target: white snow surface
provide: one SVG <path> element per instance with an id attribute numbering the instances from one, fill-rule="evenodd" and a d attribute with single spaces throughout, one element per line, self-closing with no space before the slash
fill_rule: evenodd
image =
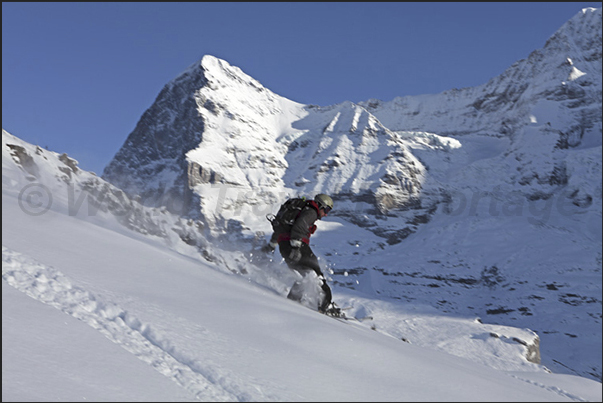
<path id="1" fill-rule="evenodd" d="M 295 277 L 278 259 L 256 259 L 208 245 L 211 260 L 176 234 L 180 221 L 163 210 L 142 207 L 124 197 L 93 205 L 94 188 L 113 189 L 97 177 L 76 167 L 78 162 L 24 142 L 3 130 L 2 273 L 3 401 L 286 401 L 601 401 L 601 383 L 582 377 L 552 373 L 543 366 L 526 361 L 527 348 L 538 336 L 528 329 L 486 324 L 474 317 L 445 315 L 428 305 L 383 300 L 350 289 L 334 287 L 334 298 L 343 306 L 349 306 L 348 315 L 363 318 L 369 315 L 374 319 L 347 322 L 325 316 L 284 298 Z M 341 219 L 320 222 L 322 232 L 351 231 Z M 122 221 L 114 205 L 121 203 L 140 213 Z M 370 239 L 370 232 L 353 228 L 346 239 Z"/>

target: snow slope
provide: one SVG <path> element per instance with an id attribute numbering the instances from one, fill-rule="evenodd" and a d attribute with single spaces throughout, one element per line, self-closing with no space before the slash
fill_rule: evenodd
<path id="1" fill-rule="evenodd" d="M 126 199 L 100 198 L 97 187 L 112 195 L 120 193 L 93 175 L 78 168 L 76 160 L 33 146 L 3 131 L 2 198 L 3 400 L 97 400 L 116 401 L 145 400 L 182 401 L 194 400 L 261 401 L 278 400 L 335 401 L 513 400 L 520 401 L 600 400 L 601 384 L 581 377 L 551 374 L 546 368 L 528 361 L 529 347 L 539 340 L 530 330 L 483 324 L 473 318 L 447 317 L 425 304 L 401 305 L 335 287 L 335 298 L 354 307 L 347 314 L 361 317 L 371 313 L 375 319 L 361 322 L 343 322 L 319 314 L 284 298 L 295 277 L 281 263 L 262 257 L 238 254 L 204 244 L 198 232 L 183 237 L 178 218 Z M 324 222 L 326 231 L 343 227 L 343 222 Z"/>
<path id="2" fill-rule="evenodd" d="M 91 173 L 73 169 L 77 163 L 63 155 L 39 149 L 3 131 L 3 400 L 25 400 L 188 401 L 192 400 L 231 401 L 401 401 L 461 400 L 466 401 L 600 401 L 602 384 L 580 377 L 548 373 L 545 367 L 526 361 L 526 344 L 535 338 L 530 330 L 483 324 L 470 318 L 444 316 L 427 305 L 406 305 L 376 300 L 364 294 L 335 288 L 336 299 L 355 305 L 350 314 L 373 314 L 375 320 L 355 323 L 328 318 L 284 298 L 293 277 L 282 264 L 261 259 L 252 264 L 243 257 L 217 248 L 203 249 L 185 242 L 175 231 L 148 233 L 144 228 L 165 228 L 153 222 L 178 223 L 168 214 L 140 207 L 150 220 L 133 223 L 120 217 L 118 208 L 105 210 L 87 198 L 69 197 L 69 186 L 80 189 L 86 185 L 90 195 L 96 194 L 89 184 Z M 403 322 L 407 328 L 405 341 L 396 331 Z M 337 230 L 343 223 L 329 222 L 325 230 Z M 43 196 L 46 189 L 53 198 L 51 204 Z M 35 185 L 36 192 L 26 193 L 27 185 Z M 85 208 L 90 204 L 98 206 L 92 213 Z M 64 168 L 72 166 L 68 177 Z M 110 186 L 99 181 L 96 186 Z"/>

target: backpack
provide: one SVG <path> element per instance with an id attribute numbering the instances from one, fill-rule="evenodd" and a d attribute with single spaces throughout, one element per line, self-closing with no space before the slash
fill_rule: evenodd
<path id="1" fill-rule="evenodd" d="M 275 216 L 267 216 L 267 218 L 272 224 L 273 230 L 279 232 L 283 232 L 290 228 L 293 224 L 303 208 L 307 205 L 307 201 L 305 197 L 299 198 L 292 198 L 283 203 Z"/>

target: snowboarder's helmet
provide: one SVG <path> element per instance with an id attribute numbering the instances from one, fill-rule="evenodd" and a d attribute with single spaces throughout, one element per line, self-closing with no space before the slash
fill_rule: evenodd
<path id="1" fill-rule="evenodd" d="M 318 206 L 324 210 L 325 214 L 327 214 L 332 210 L 333 206 L 333 201 L 331 197 L 325 194 L 319 194 L 315 196 L 314 200 L 318 205 Z"/>

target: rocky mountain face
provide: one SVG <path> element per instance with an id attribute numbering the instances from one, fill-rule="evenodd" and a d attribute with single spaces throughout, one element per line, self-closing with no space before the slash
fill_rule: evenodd
<path id="1" fill-rule="evenodd" d="M 390 101 L 371 100 L 357 104 L 349 102 L 324 107 L 298 104 L 270 91 L 240 69 L 209 55 L 166 85 L 104 172 L 102 177 L 147 206 L 163 206 L 170 212 L 199 220 L 213 241 L 253 239 L 263 241 L 270 229 L 264 215 L 275 212 L 288 195 L 332 194 L 336 207 L 327 221 L 320 223 L 315 249 L 330 272 L 334 285 L 407 302 L 429 304 L 446 313 L 483 316 L 496 323 L 531 328 L 540 334 L 544 364 L 555 370 L 601 379 L 601 148 L 602 142 L 601 9 L 584 9 L 560 28 L 543 46 L 483 85 L 429 95 L 400 97 Z"/>
<path id="2" fill-rule="evenodd" d="M 349 102 L 329 107 L 306 106 L 292 102 L 269 91 L 239 69 L 207 55 L 199 65 L 194 65 L 163 89 L 154 104 L 145 114 L 122 148 L 104 171 L 103 177 L 150 206 L 165 206 L 171 211 L 187 216 L 202 217 L 214 233 L 231 232 L 234 227 L 243 230 L 253 228 L 266 229 L 265 214 L 271 211 L 289 195 L 299 194 L 330 193 L 338 202 L 338 213 L 357 224 L 371 226 L 395 243 L 410 232 L 407 228 L 396 228 L 386 231 L 376 225 L 365 223 L 367 216 L 384 216 L 412 210 L 410 216 L 423 215 L 435 205 L 428 191 L 421 193 L 425 168 L 412 153 L 403 137 L 385 127 L 363 107 Z M 430 137 L 433 149 L 447 149 L 456 141 L 425 132 L 422 137 Z"/>
<path id="3" fill-rule="evenodd" d="M 128 194 L 134 195 L 146 205 L 155 207 L 166 206 L 172 211 L 182 212 L 185 210 L 193 216 L 197 216 L 194 209 L 190 208 L 194 196 L 187 185 L 187 162 L 182 151 L 195 147 L 201 141 L 204 125 L 199 113 L 196 101 L 192 94 L 206 83 L 202 75 L 195 76 L 186 73 L 171 82 L 162 90 L 154 104 L 146 111 L 125 143 L 105 170 L 105 174 L 115 183 L 122 187 Z"/>

